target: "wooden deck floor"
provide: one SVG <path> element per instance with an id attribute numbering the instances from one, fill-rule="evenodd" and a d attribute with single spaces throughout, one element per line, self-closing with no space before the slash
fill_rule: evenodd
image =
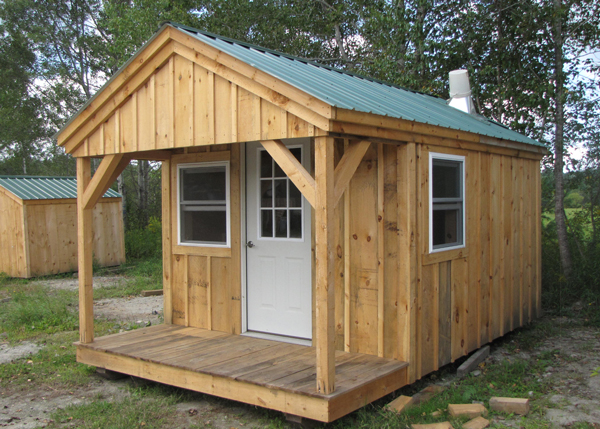
<path id="1" fill-rule="evenodd" d="M 316 391 L 315 360 L 315 348 L 291 344 L 174 325 L 160 325 L 99 338 L 88 344 L 76 343 L 79 362 L 184 388 L 268 408 L 303 417 L 326 422 L 332 421 L 361 407 L 407 384 L 406 370 L 407 363 L 358 353 L 336 352 L 336 389 L 332 394 L 324 395 Z"/>

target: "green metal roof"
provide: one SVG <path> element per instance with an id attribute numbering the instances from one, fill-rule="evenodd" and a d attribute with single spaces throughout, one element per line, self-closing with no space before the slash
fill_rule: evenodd
<path id="1" fill-rule="evenodd" d="M 380 115 L 474 133 L 491 137 L 540 146 L 544 145 L 504 126 L 481 116 L 468 114 L 447 105 L 445 100 L 399 87 L 395 85 L 361 76 L 310 61 L 213 34 L 175 23 L 168 24 L 227 54 L 283 81 L 335 107 Z"/>
<path id="2" fill-rule="evenodd" d="M 66 199 L 70 199 L 77 198 L 77 181 L 75 177 L 26 176 L 0 176 L 0 186 L 8 190 L 22 200 Z M 119 193 L 111 189 L 104 194 L 103 198 L 114 197 L 122 197 Z"/>

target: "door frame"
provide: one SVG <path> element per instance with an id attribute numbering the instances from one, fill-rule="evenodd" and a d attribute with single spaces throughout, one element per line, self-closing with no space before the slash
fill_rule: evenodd
<path id="1" fill-rule="evenodd" d="M 312 346 L 314 338 L 311 340 L 266 333 L 248 331 L 247 288 L 247 248 L 246 244 L 247 234 L 247 208 L 246 197 L 247 199 L 246 178 L 246 146 L 248 142 L 240 143 L 240 224 L 240 229 L 241 237 L 240 241 L 241 251 L 240 255 L 241 271 L 241 320 L 242 324 L 241 329 L 241 335 L 270 340 L 308 346 Z M 305 230 L 305 238 L 312 240 L 312 228 L 308 228 L 308 231 Z M 308 210 L 312 210 L 312 207 L 305 201 Z M 311 151 L 308 151 L 307 156 L 311 156 Z M 311 280 L 311 291 L 313 287 Z"/>

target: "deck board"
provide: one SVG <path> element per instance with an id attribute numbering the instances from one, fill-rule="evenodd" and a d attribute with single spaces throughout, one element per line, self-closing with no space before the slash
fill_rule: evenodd
<path id="1" fill-rule="evenodd" d="M 316 392 L 316 353 L 313 347 L 305 346 L 174 325 L 159 325 L 99 338 L 90 344 L 77 343 L 78 361 L 112 370 L 198 391 L 323 421 L 331 421 L 407 384 L 407 363 L 364 354 L 337 351 L 335 356 L 336 368 L 336 391 L 327 395 Z"/>

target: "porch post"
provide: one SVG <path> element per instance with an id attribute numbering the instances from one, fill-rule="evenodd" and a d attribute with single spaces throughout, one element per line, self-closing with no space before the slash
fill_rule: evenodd
<path id="1" fill-rule="evenodd" d="M 90 158 L 77 158 L 77 203 L 78 237 L 78 268 L 79 290 L 79 313 L 80 335 L 80 342 L 85 343 L 91 343 L 94 339 L 93 306 L 93 279 L 92 254 L 93 250 L 92 233 L 92 208 L 85 208 L 84 194 L 91 180 L 91 162 Z"/>
<path id="2" fill-rule="evenodd" d="M 315 174 L 316 196 L 315 212 L 316 274 L 316 369 L 317 391 L 328 394 L 335 390 L 335 374 L 334 313 L 335 309 L 334 294 L 334 253 L 332 248 L 334 240 L 333 217 L 335 204 L 334 199 L 334 158 L 333 137 L 315 137 Z"/>

